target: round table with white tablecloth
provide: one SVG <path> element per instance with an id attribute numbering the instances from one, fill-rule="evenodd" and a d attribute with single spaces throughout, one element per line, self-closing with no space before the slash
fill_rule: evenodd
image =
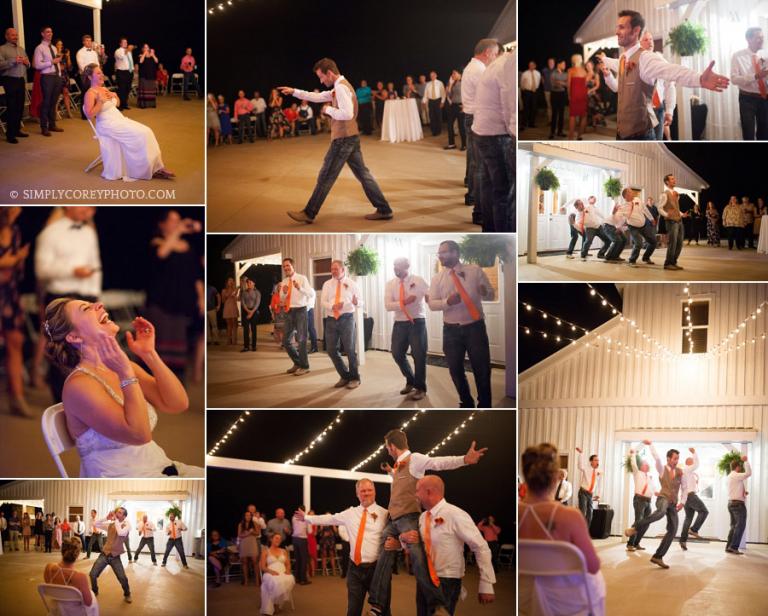
<path id="1" fill-rule="evenodd" d="M 381 135 L 381 140 L 388 141 L 395 143 L 405 141 L 417 141 L 423 139 L 423 133 L 416 98 L 410 98 L 385 101 Z"/>
<path id="2" fill-rule="evenodd" d="M 764 215 L 761 219 L 760 227 L 760 231 L 757 249 L 758 254 L 768 254 L 768 215 Z"/>

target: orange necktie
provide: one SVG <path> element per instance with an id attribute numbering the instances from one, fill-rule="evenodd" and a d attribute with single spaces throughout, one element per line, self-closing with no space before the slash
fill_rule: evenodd
<path id="1" fill-rule="evenodd" d="M 591 481 L 589 489 L 589 493 L 592 493 L 595 485 L 596 479 L 596 471 L 594 470 L 593 469 Z"/>
<path id="2" fill-rule="evenodd" d="M 405 295 L 404 282 L 405 281 L 401 280 L 399 290 L 399 303 L 401 310 L 405 315 L 412 324 L 414 320 L 410 315 L 407 310 L 405 302 Z"/>
<path id="3" fill-rule="evenodd" d="M 363 538 L 365 530 L 365 526 L 367 518 L 367 510 L 364 509 L 361 517 L 361 521 L 358 530 L 354 553 L 353 562 L 358 566 L 362 561 L 362 548 Z"/>
<path id="4" fill-rule="evenodd" d="M 175 523 L 171 523 L 171 533 L 172 539 L 176 540 L 176 527 Z"/>
<path id="5" fill-rule="evenodd" d="M 652 102 L 654 109 L 658 109 L 660 108 L 662 103 L 658 94 L 658 89 L 654 88 L 652 100 Z"/>
<path id="6" fill-rule="evenodd" d="M 760 96 L 764 99 L 768 98 L 768 91 L 766 87 L 765 79 L 758 79 L 758 85 Z M 753 56 L 753 63 L 755 74 L 759 73 L 761 69 L 758 57 L 755 53 Z"/>
<path id="7" fill-rule="evenodd" d="M 292 280 L 290 277 L 288 280 L 288 289 L 285 301 L 284 308 L 286 312 L 290 311 L 291 304 L 291 300 L 293 285 Z"/>
<path id="8" fill-rule="evenodd" d="M 337 280 L 337 286 L 334 303 L 333 314 L 334 318 L 338 320 L 341 315 L 341 310 L 335 307 L 341 302 L 341 280 Z"/>
<path id="9" fill-rule="evenodd" d="M 481 316 L 479 311 L 469 296 L 454 269 L 450 269 L 450 274 L 453 280 L 456 289 L 462 301 L 466 306 L 473 321 L 480 320 Z"/>
<path id="10" fill-rule="evenodd" d="M 427 563 L 431 581 L 436 587 L 440 587 L 440 582 L 434 567 L 432 556 L 431 529 L 431 514 L 428 510 L 425 517 L 424 534 L 423 538 L 427 559 Z"/>
<path id="11" fill-rule="evenodd" d="M 626 58 L 623 54 L 620 59 L 619 68 L 619 77 L 621 80 L 625 76 L 625 72 Z"/>

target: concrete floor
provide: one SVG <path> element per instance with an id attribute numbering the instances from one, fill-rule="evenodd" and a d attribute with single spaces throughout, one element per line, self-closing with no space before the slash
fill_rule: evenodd
<path id="1" fill-rule="evenodd" d="M 271 325 L 260 325 L 258 332 L 258 348 L 256 352 L 240 353 L 241 345 L 208 345 L 208 390 L 207 405 L 211 408 L 457 408 L 458 398 L 447 368 L 428 366 L 427 371 L 428 396 L 418 402 L 409 400 L 398 393 L 404 385 L 404 380 L 389 352 L 369 350 L 366 354 L 366 364 L 360 368 L 362 385 L 354 390 L 333 388 L 338 376 L 328 355 L 323 351 L 310 355 L 310 373 L 297 378 L 284 372 L 293 365 L 286 353 L 270 338 Z M 505 373 L 504 369 L 492 369 L 492 387 L 494 407 L 514 408 L 514 401 L 503 397 Z M 468 373 L 468 380 L 476 400 L 473 375 Z"/>
<path id="2" fill-rule="evenodd" d="M 344 168 L 312 226 L 296 223 L 287 217 L 286 211 L 303 209 L 313 189 L 324 157 L 329 146 L 330 136 L 326 133 L 313 136 L 221 146 L 208 149 L 208 232 L 380 232 L 481 231 L 471 220 L 472 208 L 464 205 L 465 154 L 457 149 L 448 151 L 441 149 L 448 143 L 445 131 L 438 137 L 427 137 L 419 142 L 394 144 L 380 141 L 378 134 L 360 137 L 364 160 L 394 211 L 394 218 L 388 221 L 367 221 L 362 217 L 374 211 L 348 167 Z"/>
<path id="3" fill-rule="evenodd" d="M 157 109 L 140 109 L 132 103 L 131 109 L 125 112 L 126 117 L 141 122 L 153 130 L 161 148 L 164 165 L 176 174 L 176 178 L 169 180 L 156 179 L 136 182 L 108 181 L 101 177 L 101 165 L 85 174 L 85 167 L 100 153 L 89 124 L 78 117 L 59 121 L 57 125 L 65 131 L 48 138 L 41 136 L 38 123 L 26 122 L 25 129 L 31 137 L 19 140 L 19 145 L 11 145 L 0 139 L 0 157 L 3 161 L 3 183 L 0 201 L 6 204 L 71 204 L 74 197 L 65 195 L 40 197 L 24 194 L 24 190 L 75 190 L 132 191 L 125 196 L 100 193 L 90 198 L 82 193 L 77 193 L 77 202 L 83 204 L 135 203 L 140 204 L 205 204 L 204 176 L 205 172 L 204 102 L 200 100 L 183 101 L 180 96 L 159 97 Z M 163 193 L 150 194 L 150 191 L 172 191 L 170 195 Z M 19 197 L 12 197 L 11 191 L 19 192 Z M 134 191 L 144 191 L 143 196 Z"/>
<path id="4" fill-rule="evenodd" d="M 724 542 L 698 543 L 689 541 L 687 553 L 682 551 L 675 541 L 663 561 L 671 567 L 666 571 L 648 562 L 659 542 L 659 538 L 646 538 L 643 543 L 647 551 L 626 553 L 625 542 L 615 537 L 595 541 L 607 587 L 606 614 L 620 614 L 624 616 L 647 616 L 650 612 L 670 616 L 725 616 L 738 613 L 744 616 L 761 616 L 768 612 L 768 545 L 748 544 L 745 556 L 732 556 L 724 552 Z"/>
<path id="5" fill-rule="evenodd" d="M 689 245 L 685 244 L 677 263 L 685 269 L 678 271 L 664 270 L 663 265 L 666 252 L 665 248 L 658 249 L 650 259 L 655 262 L 654 266 L 641 265 L 636 268 L 629 267 L 624 263 L 617 264 L 605 262 L 596 258 L 596 252 L 592 251 L 587 262 L 582 262 L 576 253 L 576 259 L 567 259 L 563 253 L 546 256 L 539 254 L 537 264 L 528 264 L 524 255 L 518 259 L 518 275 L 520 281 L 553 281 L 564 280 L 587 281 L 640 281 L 663 282 L 708 281 L 768 281 L 768 255 L 758 255 L 756 250 L 746 249 L 729 251 L 725 244 L 719 248 L 703 245 Z M 621 256 L 626 259 L 629 255 L 629 249 L 625 249 Z M 598 247 L 601 240 L 596 240 Z"/>
<path id="6" fill-rule="evenodd" d="M 137 563 L 128 564 L 124 556 L 122 560 L 131 590 L 133 604 L 128 604 L 123 601 L 122 589 L 109 566 L 99 577 L 99 601 L 100 614 L 150 614 L 154 616 L 200 616 L 204 614 L 205 593 L 204 580 L 205 568 L 204 561 L 188 557 L 189 570 L 182 569 L 176 559 L 171 557 L 166 568 L 154 567 L 148 557 Z M 3 613 L 18 616 L 42 616 L 45 612 L 42 601 L 37 591 L 37 584 L 44 583 L 43 574 L 46 563 L 60 561 L 60 554 L 12 552 L 0 556 L 0 603 L 3 607 Z M 87 575 L 95 561 L 93 554 L 90 560 L 79 559 L 75 566 L 76 570 Z"/>
<path id="7" fill-rule="evenodd" d="M 346 581 L 336 576 L 325 577 L 316 575 L 309 586 L 296 586 L 293 592 L 295 611 L 287 603 L 281 613 L 293 616 L 338 616 L 346 612 Z M 478 576 L 474 566 L 469 566 L 462 583 L 467 591 L 466 601 L 460 601 L 455 612 L 457 616 L 507 616 L 515 612 L 516 601 L 514 572 L 507 570 L 497 572 L 497 582 L 494 588 L 496 596 L 494 603 L 481 606 L 477 601 Z M 256 606 L 259 599 L 259 588 L 254 585 L 244 587 L 236 580 L 217 588 L 209 587 L 207 597 L 207 616 L 229 616 L 233 614 L 258 614 Z M 402 573 L 392 577 L 392 600 L 391 609 L 393 616 L 411 616 L 415 614 L 415 580 L 412 576 Z"/>
<path id="8" fill-rule="evenodd" d="M 0 477 L 59 477 L 59 473 L 43 439 L 40 424 L 41 413 L 52 403 L 48 389 L 27 388 L 27 402 L 36 416 L 30 419 L 9 415 L 5 394 L 0 403 L 0 451 L 4 453 L 0 458 Z M 186 389 L 191 402 L 188 412 L 179 415 L 159 414 L 159 419 L 153 437 L 171 459 L 197 466 L 204 466 L 204 384 L 187 382 Z M 62 459 L 70 477 L 78 477 L 80 461 L 75 449 L 63 453 Z M 5 392 L 5 382 L 1 386 Z"/>

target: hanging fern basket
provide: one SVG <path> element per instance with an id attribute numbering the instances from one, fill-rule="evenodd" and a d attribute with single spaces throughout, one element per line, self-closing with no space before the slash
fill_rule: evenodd
<path id="1" fill-rule="evenodd" d="M 556 190 L 560 187 L 560 183 L 556 174 L 549 167 L 543 167 L 535 174 L 534 180 L 539 188 L 543 191 Z"/>
<path id="2" fill-rule="evenodd" d="M 730 451 L 723 455 L 717 464 L 717 469 L 721 475 L 728 475 L 731 471 L 731 464 L 733 461 L 737 461 L 741 462 L 742 453 L 736 451 Z"/>
<path id="3" fill-rule="evenodd" d="M 622 184 L 618 178 L 611 177 L 606 180 L 603 185 L 604 190 L 606 194 L 609 198 L 615 198 L 621 195 L 622 188 Z"/>
<path id="4" fill-rule="evenodd" d="M 379 265 L 379 261 L 377 252 L 364 246 L 362 246 L 350 252 L 345 263 L 346 268 L 354 275 L 359 276 L 364 276 L 377 273 Z"/>
<path id="5" fill-rule="evenodd" d="M 497 256 L 500 261 L 504 262 L 510 259 L 510 244 L 509 239 L 506 235 L 498 234 L 474 234 L 465 236 L 460 243 L 462 261 L 473 263 L 483 267 L 490 267 L 495 264 Z"/>
<path id="6" fill-rule="evenodd" d="M 709 42 L 705 32 L 704 27 L 700 24 L 694 24 L 686 20 L 669 32 L 669 38 L 668 43 L 673 52 L 682 57 L 697 55 L 705 51 Z"/>

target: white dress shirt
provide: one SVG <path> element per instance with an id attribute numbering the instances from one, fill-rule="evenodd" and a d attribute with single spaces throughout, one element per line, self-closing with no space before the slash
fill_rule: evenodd
<path id="1" fill-rule="evenodd" d="M 648 498 L 652 498 L 655 492 L 653 482 L 647 472 L 644 472 L 638 468 L 636 461 L 637 454 L 633 452 L 630 456 L 630 461 L 633 474 L 634 494 Z"/>
<path id="2" fill-rule="evenodd" d="M 310 300 L 313 296 L 314 292 L 307 278 L 300 274 L 294 272 L 293 276 L 284 278 L 280 284 L 279 294 L 281 306 L 285 306 L 288 293 L 288 287 L 292 286 L 291 293 L 290 308 L 312 307 Z M 299 283 L 299 289 L 292 285 L 292 280 Z"/>
<path id="3" fill-rule="evenodd" d="M 342 279 L 338 280 L 334 278 L 327 280 L 323 285 L 321 293 L 321 303 L 326 312 L 326 316 L 333 316 L 333 307 L 336 302 L 336 297 L 337 287 L 340 282 L 340 300 L 343 304 L 340 315 L 349 313 L 354 314 L 356 308 L 363 305 L 362 297 L 357 283 L 346 275 Z M 353 296 L 357 298 L 357 306 L 352 303 Z"/>
<path id="4" fill-rule="evenodd" d="M 152 538 L 155 530 L 155 526 L 149 519 L 146 523 L 142 522 L 139 523 L 137 530 L 140 537 L 148 538 Z"/>
<path id="5" fill-rule="evenodd" d="M 95 518 L 89 518 L 88 524 L 86 522 L 84 536 L 89 537 L 95 534 L 101 534 L 102 532 L 100 528 L 97 525 L 98 520 Z M 95 533 L 93 532 L 95 528 Z"/>
<path id="6" fill-rule="evenodd" d="M 85 525 L 84 523 L 81 519 L 80 521 L 75 521 L 73 526 L 75 527 L 73 529 L 75 534 L 79 535 L 83 534 L 83 533 L 85 529 Z"/>
<path id="7" fill-rule="evenodd" d="M 739 90 L 754 94 L 759 94 L 759 82 L 756 76 L 753 58 L 757 56 L 761 70 L 766 68 L 766 64 L 768 61 L 767 53 L 764 49 L 754 53 L 748 48 L 737 52 L 732 56 L 731 63 L 731 71 L 730 78 L 734 85 L 738 86 Z"/>
<path id="8" fill-rule="evenodd" d="M 102 277 L 98 238 L 95 229 L 89 224 L 77 223 L 65 216 L 48 225 L 37 237 L 35 254 L 35 267 L 36 277 L 44 283 L 46 292 L 59 295 L 74 293 L 84 296 L 98 297 L 102 290 Z M 78 267 L 89 267 L 95 270 L 93 274 L 86 278 L 77 278 L 73 271 Z"/>
<path id="9" fill-rule="evenodd" d="M 624 218 L 626 219 L 628 225 L 637 228 L 642 228 L 645 224 L 646 219 L 653 222 L 653 217 L 645 204 L 641 203 L 636 205 L 634 202 L 625 202 L 619 206 L 619 210 Z"/>
<path id="10" fill-rule="evenodd" d="M 126 517 L 121 523 L 116 517 L 112 520 L 106 519 L 106 518 L 96 521 L 94 524 L 97 528 L 102 530 L 107 531 L 110 525 L 114 524 L 116 531 L 118 537 L 127 537 L 131 529 L 131 526 Z"/>
<path id="11" fill-rule="evenodd" d="M 439 578 L 462 579 L 465 572 L 464 543 L 474 552 L 479 571 L 479 583 L 478 592 L 482 594 L 494 594 L 493 585 L 496 581 L 490 548 L 468 513 L 442 499 L 430 511 L 431 518 L 430 523 L 431 555 L 433 564 Z M 425 538 L 426 512 L 422 512 L 419 521 L 420 535 Z"/>
<path id="12" fill-rule="evenodd" d="M 664 104 L 665 114 L 674 114 L 676 107 L 676 87 L 674 82 L 660 78 L 656 80 L 654 87 L 659 98 Z M 620 65 L 620 59 L 616 58 L 611 58 L 606 56 L 604 59 L 605 66 L 614 72 L 618 73 Z M 618 88 L 618 82 L 615 76 L 611 73 L 605 80 L 607 85 L 613 92 L 617 92 Z M 654 125 L 659 124 L 652 107 L 652 101 L 649 101 L 649 107 Z M 657 56 L 659 60 L 668 63 L 664 56 L 659 52 L 650 52 Z"/>
<path id="13" fill-rule="evenodd" d="M 346 78 L 339 76 L 335 82 L 333 90 L 329 90 L 321 92 L 310 92 L 299 89 L 294 89 L 293 96 L 302 100 L 306 100 L 317 103 L 331 103 L 335 95 L 336 103 L 336 107 L 330 105 L 326 106 L 324 112 L 335 120 L 344 121 L 350 120 L 354 118 L 353 90 L 339 83 Z"/>
<path id="14" fill-rule="evenodd" d="M 130 53 L 127 48 L 119 47 L 114 51 L 115 66 L 115 70 L 124 70 L 128 71 L 132 70 L 132 63 L 128 56 Z"/>
<path id="15" fill-rule="evenodd" d="M 166 534 L 170 537 L 172 533 L 172 529 L 175 527 L 176 538 L 180 538 L 182 532 L 188 530 L 185 524 L 181 520 L 177 519 L 174 521 L 169 521 L 167 526 L 165 530 Z"/>
<path id="16" fill-rule="evenodd" d="M 559 490 L 559 494 L 556 489 L 556 500 L 561 503 L 570 500 L 571 496 L 572 498 L 573 490 L 572 483 L 565 479 L 558 483 Z"/>
<path id="17" fill-rule="evenodd" d="M 579 486 L 586 491 L 589 492 L 593 477 L 594 475 L 594 486 L 591 492 L 593 496 L 597 496 L 600 494 L 602 481 L 602 472 L 587 465 L 587 462 L 583 452 L 577 452 L 577 466 L 579 473 Z"/>
<path id="18" fill-rule="evenodd" d="M 505 53 L 490 64 L 479 80 L 473 105 L 474 111 L 472 130 L 476 135 L 489 136 L 508 134 L 513 137 L 516 133 L 516 77 L 517 73 L 516 60 L 516 54 L 510 53 Z"/>
<path id="19" fill-rule="evenodd" d="M 581 212 L 577 211 L 576 220 L 576 225 L 580 230 L 583 224 L 583 228 L 598 228 L 604 223 L 604 217 L 597 207 L 592 205 L 586 204 Z"/>
<path id="20" fill-rule="evenodd" d="M 447 299 L 453 294 L 458 292 L 449 268 L 445 268 L 432 278 L 428 295 L 428 305 L 432 311 L 443 311 L 443 323 L 466 325 L 475 321 L 470 314 L 468 307 L 461 301 L 453 305 L 448 304 Z M 494 299 L 495 292 L 484 271 L 477 265 L 459 263 L 453 268 L 460 279 L 461 283 L 472 302 L 480 314 L 480 320 L 484 319 L 482 300 L 489 301 Z M 485 288 L 485 296 L 481 291 L 481 286 Z"/>
<path id="21" fill-rule="evenodd" d="M 341 540 L 345 542 L 349 543 L 350 540 L 349 533 L 347 530 L 346 526 L 342 525 L 338 525 L 338 533 Z"/>
<path id="22" fill-rule="evenodd" d="M 79 73 L 83 73 L 84 69 L 91 64 L 100 64 L 100 59 L 98 54 L 93 47 L 89 49 L 84 46 L 77 51 L 76 56 L 76 62 L 78 67 Z"/>
<path id="23" fill-rule="evenodd" d="M 257 114 L 264 113 L 267 107 L 266 103 L 263 97 L 254 98 L 250 100 L 254 108 L 254 113 Z"/>
<path id="24" fill-rule="evenodd" d="M 748 461 L 744 461 L 744 472 L 731 471 L 727 477 L 728 497 L 729 501 L 731 500 L 746 501 L 746 491 L 745 482 L 751 475 L 751 467 Z"/>
<path id="25" fill-rule="evenodd" d="M 470 115 L 474 114 L 474 104 L 477 85 L 479 80 L 486 69 L 486 65 L 477 58 L 472 58 L 468 64 L 464 68 L 462 75 L 462 85 L 461 89 L 462 99 L 462 109 L 464 113 Z"/>
<path id="26" fill-rule="evenodd" d="M 377 561 L 382 543 L 382 534 L 387 525 L 388 519 L 388 511 L 374 502 L 373 504 L 366 508 L 367 513 L 361 548 L 361 563 L 373 563 Z M 340 526 L 339 530 L 346 529 L 350 546 L 350 559 L 354 558 L 354 552 L 357 540 L 364 508 L 359 505 L 338 513 L 321 515 L 306 515 L 305 519 L 307 523 L 320 526 L 335 525 Z"/>
<path id="27" fill-rule="evenodd" d="M 435 100 L 440 99 L 441 103 L 444 103 L 446 99 L 446 92 L 445 87 L 442 81 L 438 79 L 427 82 L 423 102 L 426 103 L 430 100 Z"/>
<path id="28" fill-rule="evenodd" d="M 297 110 L 297 112 L 299 112 L 303 111 L 307 112 L 307 116 L 306 119 L 312 119 L 313 117 L 313 109 L 308 105 L 305 107 L 299 106 Z"/>
<path id="29" fill-rule="evenodd" d="M 443 456 L 431 457 L 427 455 L 419 453 L 412 453 L 409 449 L 399 455 L 396 462 L 401 462 L 409 456 L 408 471 L 414 478 L 418 479 L 423 478 L 427 470 L 437 471 L 452 470 L 465 466 L 464 456 Z"/>
<path id="30" fill-rule="evenodd" d="M 639 55 L 638 67 L 640 79 L 648 85 L 654 85 L 657 79 L 663 79 L 668 82 L 674 82 L 686 87 L 700 87 L 700 80 L 701 76 L 698 72 L 680 65 L 669 63 L 659 54 L 652 52 L 644 52 Z M 639 42 L 632 47 L 623 52 L 627 62 L 637 51 L 641 47 Z M 618 69 L 618 60 L 615 68 Z"/>
<path id="31" fill-rule="evenodd" d="M 698 493 L 698 476 L 695 472 L 699 466 L 699 461 L 698 454 L 694 453 L 693 456 L 693 465 L 685 465 L 683 468 L 682 485 L 682 497 L 680 502 L 685 505 L 689 493 Z"/>
<path id="32" fill-rule="evenodd" d="M 58 54 L 56 47 L 43 40 L 35 49 L 33 57 L 33 65 L 35 69 L 39 71 L 41 75 L 54 74 L 60 75 L 60 64 L 54 64 L 53 60 Z"/>
<path id="33" fill-rule="evenodd" d="M 541 82 L 541 75 L 539 71 L 534 69 L 535 70 L 527 70 L 521 74 L 520 85 L 521 90 L 533 91 L 534 92 L 538 89 Z"/>
<path id="34" fill-rule="evenodd" d="M 414 275 L 408 275 L 402 281 L 404 288 L 404 300 L 412 295 L 416 297 L 415 301 L 406 305 L 406 310 L 411 319 L 416 319 L 425 318 L 426 311 L 424 301 L 429 289 L 429 285 L 421 277 Z M 401 310 L 399 298 L 400 298 L 400 287 L 401 279 L 396 277 L 386 283 L 385 292 L 385 309 L 394 313 L 394 321 L 409 321 L 408 316 Z"/>

